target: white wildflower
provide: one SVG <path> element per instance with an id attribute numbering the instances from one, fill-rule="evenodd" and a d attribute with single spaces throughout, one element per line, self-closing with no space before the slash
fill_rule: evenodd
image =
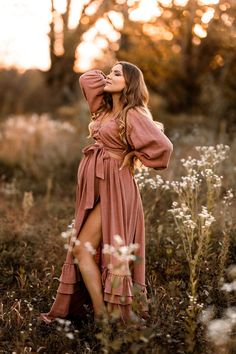
<path id="1" fill-rule="evenodd" d="M 58 323 L 63 325 L 65 322 L 65 320 L 64 319 L 56 318 L 56 320 Z"/>
<path id="2" fill-rule="evenodd" d="M 72 237 L 73 236 L 76 236 L 77 235 L 77 231 L 74 227 L 71 232 Z"/>
<path id="3" fill-rule="evenodd" d="M 228 283 L 224 283 L 222 287 L 221 286 L 221 290 L 228 292 L 236 291 L 236 280 L 232 281 L 234 282 Z"/>
<path id="4" fill-rule="evenodd" d="M 206 309 L 207 310 L 202 310 L 201 315 L 200 313 L 199 319 L 202 323 L 206 325 L 207 324 L 213 319 L 215 312 L 214 307 L 212 306 Z"/>
<path id="5" fill-rule="evenodd" d="M 134 244 L 130 244 L 129 247 L 130 251 L 132 252 L 138 249 L 139 249 L 140 245 L 137 243 L 132 243 Z"/>
<path id="6" fill-rule="evenodd" d="M 216 319 L 214 320 L 213 320 L 209 323 L 207 331 L 207 334 L 210 340 L 212 340 L 215 344 L 216 345 L 223 345 L 227 343 L 229 339 L 229 337 L 231 330 L 231 324 L 228 320 L 222 319 Z"/>
<path id="7" fill-rule="evenodd" d="M 226 204 L 231 205 L 231 202 L 234 196 L 233 193 L 232 189 L 230 189 L 226 191 L 226 193 L 223 198 L 223 203 Z"/>
<path id="8" fill-rule="evenodd" d="M 65 249 L 71 252 L 72 251 L 72 247 L 70 245 L 66 244 L 64 246 Z"/>
<path id="9" fill-rule="evenodd" d="M 215 146 L 217 147 L 211 146 L 197 146 L 196 149 L 200 154 L 200 159 L 201 160 L 197 161 L 197 164 L 202 170 L 213 167 L 214 168 L 218 165 L 224 160 L 226 159 L 227 152 L 229 151 L 229 146 L 221 144 L 219 144 Z"/>
<path id="10" fill-rule="evenodd" d="M 197 227 L 197 224 L 191 220 L 187 219 L 188 220 L 184 220 L 183 223 L 185 226 L 193 230 Z"/>
<path id="11" fill-rule="evenodd" d="M 71 333 L 67 333 L 65 336 L 70 339 L 74 339 L 74 334 L 70 332 Z"/>
<path id="12" fill-rule="evenodd" d="M 96 253 L 96 251 L 93 247 L 90 242 L 85 242 L 84 245 L 87 251 L 93 255 L 97 254 Z"/>
<path id="13" fill-rule="evenodd" d="M 76 241 L 76 237 L 74 235 L 71 239 L 71 242 L 75 243 L 74 242 Z"/>
<path id="14" fill-rule="evenodd" d="M 129 257 L 129 259 L 132 261 L 134 261 L 138 258 L 136 256 L 131 254 Z"/>
<path id="15" fill-rule="evenodd" d="M 121 236 L 118 235 L 114 235 L 114 239 L 115 241 L 118 245 L 122 245 L 124 243 L 121 237 Z"/>
<path id="16" fill-rule="evenodd" d="M 232 325 L 235 325 L 236 323 L 236 307 L 229 307 L 231 308 L 227 308 L 224 315 L 226 315 L 224 316 L 230 320 Z"/>
<path id="17" fill-rule="evenodd" d="M 67 238 L 67 233 L 66 232 L 62 232 L 61 235 L 63 238 Z"/>
<path id="18" fill-rule="evenodd" d="M 124 245 L 120 245 L 114 246 L 106 244 L 105 243 L 102 251 L 104 254 L 109 254 L 113 256 L 122 262 L 129 261 L 134 261 L 138 258 L 132 253 L 134 252 L 139 248 L 139 244 L 135 243 L 132 243 L 126 246 Z"/>
<path id="19" fill-rule="evenodd" d="M 227 270 L 227 273 L 230 278 L 235 279 L 236 277 L 236 265 L 233 264 L 229 266 Z"/>
<path id="20" fill-rule="evenodd" d="M 127 255 L 129 252 L 129 248 L 127 246 L 123 246 L 119 248 L 119 252 L 123 255 Z"/>
<path id="21" fill-rule="evenodd" d="M 113 254 L 115 251 L 115 247 L 112 247 L 114 246 L 108 244 L 104 244 L 102 252 L 105 254 Z"/>
<path id="22" fill-rule="evenodd" d="M 78 239 L 75 240 L 75 245 L 78 246 L 81 244 L 81 241 Z"/>

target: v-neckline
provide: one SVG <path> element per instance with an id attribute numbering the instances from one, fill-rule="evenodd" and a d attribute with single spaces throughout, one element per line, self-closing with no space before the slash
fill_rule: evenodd
<path id="1" fill-rule="evenodd" d="M 103 120 L 103 119 L 106 114 L 106 112 L 100 119 L 99 124 L 100 128 L 107 124 L 112 120 L 114 119 L 114 115 L 111 115 L 111 117 L 109 117 L 109 113 L 108 116 L 109 118 L 105 119 L 104 123 Z"/>

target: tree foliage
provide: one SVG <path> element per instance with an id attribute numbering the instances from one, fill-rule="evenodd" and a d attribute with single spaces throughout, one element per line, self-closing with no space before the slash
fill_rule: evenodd
<path id="1" fill-rule="evenodd" d="M 55 9 L 53 0 L 52 1 L 52 14 L 53 12 L 50 34 L 50 46 L 51 68 L 47 74 L 48 83 L 56 90 L 62 92 L 58 99 L 73 101 L 75 92 L 76 75 L 74 71 L 74 64 L 76 56 L 76 49 L 81 42 L 83 34 L 94 26 L 97 20 L 102 17 L 109 21 L 115 31 L 120 33 L 120 37 L 117 43 L 117 49 L 110 43 L 107 35 L 103 35 L 109 44 L 104 53 L 104 58 L 98 62 L 105 67 L 112 65 L 110 58 L 130 61 L 138 65 L 144 73 L 147 84 L 152 90 L 165 98 L 169 111 L 176 112 L 194 110 L 200 105 L 208 112 L 208 106 L 210 101 L 220 98 L 222 102 L 221 109 L 217 110 L 220 115 L 226 108 L 231 116 L 235 107 L 235 83 L 233 79 L 236 68 L 235 52 L 236 42 L 236 3 L 232 0 L 219 0 L 218 4 L 208 5 L 196 0 L 189 0 L 184 7 L 173 3 L 165 6 L 161 1 L 157 3 L 160 10 L 160 15 L 151 17 L 148 21 L 132 21 L 130 14 L 140 6 L 140 0 L 130 2 L 118 0 L 109 1 L 105 0 L 96 1 L 91 0 L 83 6 L 78 25 L 73 29 L 68 28 L 71 5 L 71 0 L 67 0 L 67 6 L 64 14 L 58 14 Z M 59 15 L 62 19 L 63 25 L 62 35 L 64 52 L 59 55 L 55 53 L 55 22 Z M 110 11 L 115 11 L 121 14 L 123 18 L 123 27 L 118 29 L 110 15 Z M 97 9 L 92 15 L 88 15 L 88 9 L 95 5 Z"/>
<path id="2" fill-rule="evenodd" d="M 121 34 L 120 47 L 117 53 L 118 58 L 136 63 L 143 71 L 149 85 L 154 91 L 164 96 L 168 102 L 169 109 L 176 112 L 192 108 L 198 104 L 206 82 L 210 80 L 216 85 L 222 87 L 222 96 L 230 100 L 235 99 L 235 86 L 231 75 L 235 70 L 236 25 L 235 21 L 236 5 L 233 1 L 229 2 L 223 1 L 216 5 L 209 6 L 200 4 L 194 0 L 189 0 L 185 7 L 177 6 L 168 7 L 161 4 L 162 15 L 144 23 L 131 21 L 127 15 L 129 8 L 124 9 L 124 26 Z M 213 17 L 209 22 L 204 24 L 201 20 L 204 13 L 210 9 L 215 12 Z M 195 29 L 201 26 L 203 37 L 197 36 Z"/>
<path id="3" fill-rule="evenodd" d="M 197 0 L 188 0 L 185 6 L 176 5 L 176 0 L 165 6 L 163 0 L 156 1 L 160 13 L 154 14 L 148 19 L 134 21 L 132 15 L 143 2 L 148 10 L 150 1 L 132 0 L 88 0 L 81 5 L 81 11 L 78 15 L 78 22 L 72 28 L 70 21 L 73 9 L 73 0 L 65 0 L 65 12 L 59 12 L 55 0 L 51 0 L 51 20 L 49 34 L 49 44 L 51 67 L 45 74 L 39 72 L 22 75 L 10 72 L 0 73 L 0 94 L 1 112 L 4 116 L 8 112 L 22 112 L 34 109 L 40 112 L 76 102 L 78 98 L 78 69 L 75 71 L 75 64 L 78 59 L 78 47 L 84 40 L 84 35 L 96 26 L 98 20 L 106 20 L 115 31 L 117 39 L 111 42 L 110 31 L 98 33 L 107 43 L 102 56 L 94 61 L 94 67 L 99 67 L 106 72 L 116 60 L 126 60 L 134 63 L 140 67 L 150 90 L 163 99 L 166 108 L 172 113 L 187 112 L 193 112 L 204 113 L 218 120 L 225 118 L 231 125 L 235 122 L 236 96 L 236 85 L 235 81 L 236 67 L 236 4 L 234 0 L 221 0 L 216 4 L 206 5 L 207 1 Z M 23 81 L 26 92 L 30 87 L 30 93 L 22 100 L 23 91 L 20 89 Z M 113 14 L 119 14 L 122 19 L 123 25 L 118 26 Z M 28 83 L 29 77 L 32 82 Z M 19 95 L 14 93 L 20 91 Z"/>
<path id="4" fill-rule="evenodd" d="M 54 0 L 51 0 L 51 4 L 52 20 L 51 20 L 49 36 L 50 42 L 50 52 L 51 66 L 46 75 L 48 84 L 53 90 L 58 97 L 59 101 L 66 103 L 74 101 L 76 97 L 76 87 L 77 75 L 74 70 L 74 66 L 76 58 L 76 51 L 78 46 L 82 41 L 83 34 L 91 28 L 99 18 L 111 8 L 113 1 L 103 0 L 102 1 L 92 0 L 83 5 L 79 21 L 76 27 L 72 29 L 69 25 L 69 21 L 71 13 L 71 0 L 66 0 L 66 8 L 64 13 L 58 12 L 55 7 Z M 62 53 L 57 53 L 58 40 L 61 40 Z M 95 6 L 96 10 L 92 15 L 88 15 L 88 10 L 93 6 Z M 56 28 L 59 21 L 60 21 L 62 25 L 59 34 Z"/>

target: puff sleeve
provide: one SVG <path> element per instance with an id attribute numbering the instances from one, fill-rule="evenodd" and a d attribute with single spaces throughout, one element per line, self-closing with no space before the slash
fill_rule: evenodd
<path id="1" fill-rule="evenodd" d="M 86 100 L 87 100 L 89 107 L 91 113 L 94 113 L 103 106 L 104 102 L 103 99 L 104 85 L 105 87 L 106 78 L 105 74 L 102 71 L 98 70 L 91 70 L 87 72 L 86 72 L 80 76 L 79 81 L 82 91 Z"/>
<path id="2" fill-rule="evenodd" d="M 127 140 L 134 152 L 134 155 L 147 167 L 158 169 L 163 169 L 167 167 L 169 162 L 170 157 L 173 150 L 173 145 L 167 137 L 155 123 L 152 119 L 135 109 L 128 110 L 126 125 L 127 123 L 127 128 L 126 132 Z"/>

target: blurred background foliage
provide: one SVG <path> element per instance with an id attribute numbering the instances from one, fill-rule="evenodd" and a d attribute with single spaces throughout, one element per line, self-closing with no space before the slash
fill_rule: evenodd
<path id="1" fill-rule="evenodd" d="M 14 175 L 32 178 L 44 185 L 52 175 L 62 184 L 76 173 L 82 147 L 87 143 L 89 112 L 78 83 L 78 76 L 82 73 L 79 48 L 89 36 L 101 54 L 95 56 L 87 67 L 102 69 L 106 74 L 117 60 L 124 60 L 132 62 L 139 66 L 143 72 L 150 94 L 150 107 L 154 118 L 164 123 L 167 134 L 175 145 L 175 156 L 180 156 L 180 151 L 189 152 L 194 141 L 198 144 L 233 143 L 236 127 L 236 83 L 235 79 L 236 69 L 236 3 L 232 0 L 165 0 L 159 1 L 127 0 L 86 0 L 81 7 L 77 23 L 72 28 L 70 21 L 72 14 L 72 0 L 64 0 L 64 9 L 59 11 L 56 0 L 51 0 L 49 29 L 48 35 L 50 64 L 48 70 L 30 69 L 23 71 L 18 68 L 5 68 L 2 64 L 0 74 L 0 170 L 7 178 Z M 66 122 L 71 125 L 70 129 L 76 131 L 72 138 L 68 138 L 68 131 L 64 135 L 62 125 Z M 85 45 L 83 55 L 88 55 L 88 61 L 92 57 Z M 55 120 L 62 124 L 53 125 Z M 49 154 L 54 156 L 50 161 Z M 52 125 L 54 130 L 50 133 Z"/>
<path id="2" fill-rule="evenodd" d="M 230 132 L 235 131 L 236 121 L 235 117 L 236 87 L 235 79 L 236 69 L 236 25 L 235 21 L 236 5 L 235 0 L 224 0 L 214 1 L 209 6 L 207 1 L 190 0 L 183 6 L 178 5 L 178 1 L 167 2 L 157 1 L 157 11 L 152 17 L 139 19 L 133 15 L 142 2 L 143 9 L 149 6 L 148 1 L 144 2 L 132 0 L 91 0 L 84 4 L 78 24 L 73 28 L 69 28 L 69 22 L 71 7 L 71 0 L 67 0 L 65 12 L 61 13 L 56 10 L 53 0 L 51 0 L 52 20 L 50 24 L 49 41 L 51 65 L 48 71 L 28 70 L 22 74 L 15 69 L 1 70 L 0 75 L 0 115 L 2 119 L 11 114 L 54 112 L 60 112 L 61 107 L 72 107 L 65 112 L 72 114 L 79 113 L 78 101 L 81 94 L 78 85 L 78 77 L 80 73 L 75 72 L 75 63 L 79 60 L 77 51 L 78 45 L 82 43 L 84 36 L 96 25 L 97 21 L 106 20 L 110 27 L 104 27 L 104 31 L 97 33 L 96 40 L 102 38 L 105 42 L 103 53 L 91 66 L 102 68 L 106 73 L 116 60 L 125 60 L 130 61 L 138 65 L 144 73 L 147 84 L 151 92 L 151 106 L 155 117 L 164 110 L 167 114 L 189 113 L 186 118 L 189 123 L 194 123 L 194 114 L 202 114 L 208 117 L 203 121 L 207 125 L 220 130 L 222 120 Z M 116 35 L 112 41 L 109 35 L 111 31 L 115 31 Z M 174 122 L 167 120 L 169 130 Z"/>

